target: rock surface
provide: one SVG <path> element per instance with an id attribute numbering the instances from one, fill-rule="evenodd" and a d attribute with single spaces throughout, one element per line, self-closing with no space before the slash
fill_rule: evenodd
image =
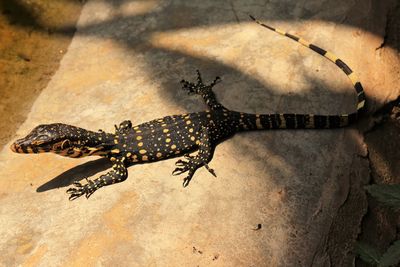
<path id="1" fill-rule="evenodd" d="M 31 266 L 255 266 L 348 266 L 353 262 L 352 246 L 367 203 L 361 186 L 368 181 L 369 171 L 362 135 L 354 126 L 345 129 L 329 130 L 270 131 L 242 133 L 218 146 L 211 164 L 219 178 L 214 178 L 205 170 L 199 170 L 188 188 L 181 188 L 181 180 L 171 175 L 176 159 L 130 167 L 128 181 L 101 189 L 90 198 L 69 202 L 64 192 L 71 181 L 99 175 L 111 166 L 105 161 L 88 158 L 75 160 L 51 155 L 15 155 L 6 147 L 0 152 L 0 211 L 1 264 Z M 200 69 L 205 80 L 220 76 L 223 80 L 214 91 L 226 107 L 240 111 L 266 113 L 285 112 L 334 114 L 354 111 L 355 96 L 350 83 L 342 72 L 327 60 L 290 40 L 268 31 L 248 20 L 247 14 L 251 14 L 268 23 L 296 34 L 336 54 L 350 65 L 364 83 L 371 111 L 398 96 L 398 51 L 392 47 L 382 46 L 387 12 L 395 2 L 376 3 L 371 1 L 246 1 L 114 1 L 90 1 L 85 4 L 77 26 L 77 32 L 57 72 L 35 101 L 26 121 L 17 132 L 16 139 L 40 123 L 61 122 L 76 125 L 87 129 L 113 131 L 113 125 L 127 119 L 136 124 L 159 117 L 202 110 L 204 106 L 200 99 L 186 95 L 180 88 L 179 82 L 182 78 L 195 79 L 195 69 Z"/>

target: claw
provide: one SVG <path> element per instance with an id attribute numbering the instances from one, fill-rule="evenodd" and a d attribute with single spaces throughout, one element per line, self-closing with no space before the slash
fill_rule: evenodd
<path id="1" fill-rule="evenodd" d="M 217 83 L 221 81 L 221 78 L 218 76 L 216 76 L 216 77 L 212 83 L 211 82 L 210 87 L 212 87 L 216 85 Z"/>
<path id="2" fill-rule="evenodd" d="M 76 199 L 82 195 L 76 194 L 71 194 L 71 196 L 69 198 L 70 201 L 72 201 Z"/>
<path id="3" fill-rule="evenodd" d="M 76 181 L 75 182 L 74 180 L 73 185 L 80 188 L 80 187 L 84 187 L 83 186 L 80 182 Z"/>
<path id="4" fill-rule="evenodd" d="M 182 168 L 175 168 L 175 170 L 173 170 L 172 175 L 177 176 L 175 175 L 180 175 L 178 174 L 182 173 Z"/>
<path id="5" fill-rule="evenodd" d="M 179 175 L 189 170 L 185 168 L 176 168 L 172 173 L 172 175 L 177 176 L 175 175 Z"/>
<path id="6" fill-rule="evenodd" d="M 183 181 L 183 185 L 182 183 L 183 187 L 187 187 L 189 184 L 191 180 L 191 177 L 188 176 L 184 178 Z"/>
<path id="7" fill-rule="evenodd" d="M 198 85 L 199 84 L 203 83 L 202 82 L 202 80 L 201 75 L 199 70 L 196 70 L 197 76 Z"/>
<path id="8" fill-rule="evenodd" d="M 177 166 L 182 167 L 186 165 L 187 164 L 189 163 L 186 161 L 184 161 L 180 159 L 174 164 Z"/>
<path id="9" fill-rule="evenodd" d="M 91 195 L 92 195 L 94 191 L 92 192 L 86 192 L 85 196 L 87 200 Z"/>
<path id="10" fill-rule="evenodd" d="M 74 181 L 72 185 L 76 187 L 69 188 L 66 192 L 66 193 L 70 194 L 69 199 L 71 201 L 76 199 L 82 196 L 83 195 L 85 195 L 86 198 L 90 198 L 88 197 L 96 190 L 92 190 L 91 191 L 90 186 L 94 184 L 94 182 L 86 178 L 88 184 L 84 185 L 83 186 L 80 182 Z"/>
<path id="11" fill-rule="evenodd" d="M 207 165 L 209 164 L 204 164 L 204 165 L 209 172 L 215 177 L 217 177 L 215 172 L 214 169 L 211 168 Z"/>
<path id="12" fill-rule="evenodd" d="M 185 159 L 189 160 L 194 158 L 194 156 L 192 156 L 189 154 L 185 154 L 184 157 Z"/>
<path id="13" fill-rule="evenodd" d="M 67 190 L 67 193 L 71 194 L 70 195 L 69 200 L 71 201 L 76 199 L 77 198 L 78 198 L 84 194 L 84 190 L 82 189 L 71 188 Z"/>

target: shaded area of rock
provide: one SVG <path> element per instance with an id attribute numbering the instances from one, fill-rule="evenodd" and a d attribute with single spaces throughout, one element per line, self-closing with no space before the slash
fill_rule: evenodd
<path id="1" fill-rule="evenodd" d="M 366 203 L 361 187 L 365 182 L 368 165 L 362 136 L 354 126 L 344 129 L 317 131 L 266 131 L 239 134 L 217 147 L 211 166 L 219 174 L 216 179 L 203 170 L 198 171 L 189 188 L 181 188 L 181 181 L 170 175 L 175 159 L 130 167 L 128 181 L 101 189 L 87 201 L 83 199 L 70 203 L 64 193 L 68 183 L 59 181 L 66 172 L 72 176 L 69 181 L 82 178 L 81 172 L 91 174 L 103 170 L 87 162 L 94 159 L 73 160 L 49 155 L 22 156 L 5 149 L 0 152 L 0 167 L 5 178 L 0 180 L 1 239 L 5 241 L 0 248 L 4 263 L 77 266 L 101 264 L 105 265 L 129 263 L 133 266 L 188 266 L 192 265 L 245 266 L 326 266 L 337 261 L 344 264 L 352 261 L 351 249 Z M 399 93 L 394 85 L 396 69 L 375 52 L 384 37 L 379 35 L 386 21 L 381 20 L 392 2 L 388 1 L 378 11 L 383 12 L 372 30 L 367 25 L 361 29 L 344 22 L 355 13 L 364 12 L 358 18 L 360 24 L 371 19 L 371 9 L 362 3 L 326 1 L 283 1 L 267 3 L 263 1 L 233 1 L 229 4 L 211 1 L 88 1 L 78 22 L 78 30 L 56 74 L 35 101 L 26 120 L 16 133 L 17 138 L 38 124 L 57 121 L 95 130 L 113 131 L 113 125 L 129 118 L 136 124 L 162 116 L 203 110 L 205 105 L 198 99 L 189 97 L 178 87 L 181 78 L 194 79 L 195 69 L 200 69 L 206 81 L 221 75 L 223 80 L 215 89 L 217 96 L 226 107 L 241 111 L 265 113 L 285 112 L 334 114 L 355 111 L 354 91 L 345 75 L 327 60 L 292 41 L 276 35 L 249 21 L 247 13 L 253 14 L 262 20 L 299 35 L 339 55 L 359 74 L 374 107 L 378 107 Z M 393 48 L 380 51 L 395 61 Z M 334 238 L 343 225 L 347 226 L 345 235 Z M 257 224 L 263 225 L 259 231 L 252 230 Z M 350 213 L 353 207 L 360 211 Z"/>

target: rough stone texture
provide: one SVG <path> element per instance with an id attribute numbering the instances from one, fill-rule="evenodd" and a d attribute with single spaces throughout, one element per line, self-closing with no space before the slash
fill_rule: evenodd
<path id="1" fill-rule="evenodd" d="M 360 187 L 368 178 L 368 167 L 362 135 L 354 127 L 336 130 L 263 131 L 239 134 L 217 147 L 211 166 L 216 170 L 218 178 L 214 178 L 204 170 L 199 170 L 188 188 L 181 188 L 181 180 L 171 176 L 175 160 L 129 167 L 130 178 L 123 183 L 101 189 L 90 198 L 69 202 L 64 192 L 71 181 L 98 175 L 111 166 L 103 160 L 62 158 L 54 155 L 16 155 L 6 147 L 0 154 L 0 213 L 1 265 L 48 266 L 110 266 L 345 266 L 353 263 L 351 248 L 367 203 Z M 394 2 L 377 3 L 370 1 L 229 1 L 89 1 L 84 8 L 78 24 L 78 30 L 58 71 L 36 100 L 27 119 L 17 132 L 16 138 L 22 136 L 39 123 L 62 122 L 90 129 L 112 131 L 114 124 L 130 118 L 135 124 L 162 116 L 202 110 L 204 106 L 200 99 L 190 97 L 180 90 L 179 82 L 182 78 L 193 79 L 195 69 L 201 69 L 206 80 L 221 75 L 224 81 L 216 87 L 216 95 L 226 107 L 247 112 L 341 113 L 354 111 L 354 92 L 346 76 L 331 63 L 294 42 L 266 30 L 248 20 L 248 12 L 280 28 L 287 29 L 339 55 L 358 73 L 370 99 L 369 103 L 372 110 L 399 95 L 398 78 L 398 51 L 392 47 L 382 46 L 386 15 Z M 262 224 L 262 229 L 253 231 L 257 224 Z"/>

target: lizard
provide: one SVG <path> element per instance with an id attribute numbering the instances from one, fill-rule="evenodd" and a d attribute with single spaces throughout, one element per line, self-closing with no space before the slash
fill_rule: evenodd
<path id="1" fill-rule="evenodd" d="M 185 157 L 176 161 L 176 168 L 172 171 L 173 175 L 185 174 L 183 181 L 183 187 L 188 186 L 195 172 L 201 167 L 205 167 L 212 175 L 216 176 L 215 171 L 209 167 L 216 145 L 242 131 L 277 129 L 326 129 L 343 127 L 355 122 L 365 107 L 365 96 L 363 88 L 355 73 L 340 59 L 332 53 L 306 41 L 299 37 L 267 25 L 250 16 L 257 23 L 266 28 L 291 39 L 309 48 L 333 62 L 348 76 L 357 94 L 357 100 L 356 111 L 350 114 L 330 115 L 298 114 L 251 114 L 227 109 L 217 99 L 213 91 L 213 87 L 222 80 L 218 76 L 210 83 L 206 85 L 197 69 L 197 82 L 181 81 L 182 87 L 189 94 L 196 94 L 202 97 L 208 109 L 200 112 L 168 116 L 143 123 L 134 126 L 131 121 L 126 120 L 115 126 L 115 133 L 108 133 L 101 130 L 96 132 L 74 126 L 61 123 L 43 124 L 36 127 L 25 137 L 17 140 L 11 145 L 11 150 L 17 153 L 31 153 L 52 152 L 62 156 L 77 158 L 88 156 L 99 156 L 107 158 L 113 163 L 111 171 L 93 180 L 88 179 L 86 184 L 75 181 L 67 191 L 70 201 L 85 195 L 87 199 L 99 188 L 124 181 L 128 176 L 127 167 L 137 164 L 157 161 L 180 156 Z"/>

